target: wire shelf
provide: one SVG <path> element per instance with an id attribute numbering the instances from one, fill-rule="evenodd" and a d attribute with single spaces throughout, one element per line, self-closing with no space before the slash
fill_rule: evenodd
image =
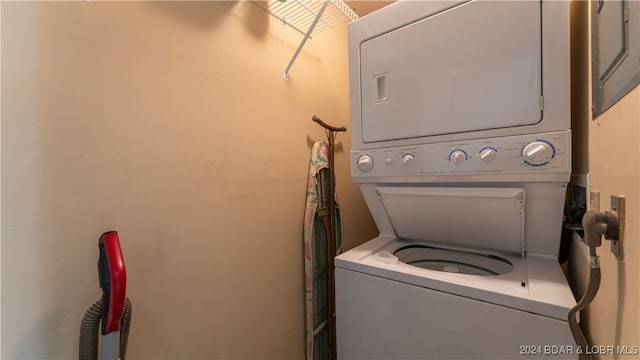
<path id="1" fill-rule="evenodd" d="M 255 3 L 263 8 L 270 14 L 287 25 L 295 29 L 303 35 L 307 33 L 321 9 L 324 1 L 320 0 L 270 0 L 266 1 L 256 1 Z M 329 0 L 332 6 L 328 6 L 313 29 L 310 36 L 314 35 L 348 21 L 355 21 L 358 17 L 352 9 L 341 0 Z"/>
<path id="2" fill-rule="evenodd" d="M 267 1 L 256 1 L 255 3 L 263 8 L 270 14 L 284 23 L 288 25 L 304 35 L 303 39 L 286 67 L 284 71 L 284 79 L 288 81 L 288 73 L 305 43 L 311 36 L 320 32 L 334 27 L 346 21 L 355 21 L 358 17 L 352 9 L 341 0 L 269 0 Z"/>

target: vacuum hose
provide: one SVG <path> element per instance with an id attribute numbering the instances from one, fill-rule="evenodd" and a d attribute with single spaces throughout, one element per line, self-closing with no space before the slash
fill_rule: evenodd
<path id="1" fill-rule="evenodd" d="M 92 305 L 86 312 L 81 323 L 79 347 L 79 360 L 98 360 L 98 339 L 100 331 L 100 325 L 103 303 L 102 305 L 102 298 Z M 120 360 L 125 360 L 132 313 L 132 305 L 128 297 L 126 298 L 124 311 L 120 321 L 119 356 Z"/>
<path id="2" fill-rule="evenodd" d="M 127 349 L 131 320 L 132 312 L 132 305 L 128 297 L 125 300 L 125 306 L 122 317 L 120 322 L 121 326 L 119 344 L 119 354 L 121 360 L 125 360 Z"/>

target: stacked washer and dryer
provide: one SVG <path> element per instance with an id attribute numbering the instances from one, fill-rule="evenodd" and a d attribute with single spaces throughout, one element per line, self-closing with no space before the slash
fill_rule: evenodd
<path id="1" fill-rule="evenodd" d="M 569 2 L 535 1 L 400 1 L 349 24 L 349 54 L 352 140 L 351 168 L 381 235 L 336 257 L 337 356 L 341 359 L 490 359 L 547 356 L 554 358 L 578 357 L 566 316 L 576 303 L 558 261 L 565 194 L 571 171 Z"/>

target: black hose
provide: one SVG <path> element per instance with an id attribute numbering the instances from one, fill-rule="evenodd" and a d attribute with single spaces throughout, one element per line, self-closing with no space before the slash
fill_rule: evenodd
<path id="1" fill-rule="evenodd" d="M 130 299 L 126 298 L 124 311 L 120 322 L 120 326 L 121 330 L 119 344 L 119 350 L 120 360 L 125 360 L 127 349 L 129 333 L 132 314 L 132 305 Z"/>
<path id="2" fill-rule="evenodd" d="M 587 307 L 595 297 L 598 291 L 600 283 L 601 275 L 598 256 L 596 255 L 595 246 L 590 246 L 590 250 L 591 266 L 587 288 L 581 300 L 569 311 L 568 318 L 570 329 L 579 349 L 579 360 L 590 360 L 594 359 L 593 354 L 588 353 L 588 342 L 585 336 L 577 322 L 576 314 Z"/>
<path id="3" fill-rule="evenodd" d="M 93 360 L 97 359 L 98 353 L 98 337 L 99 335 L 102 305 L 102 298 L 93 304 L 86 312 L 81 323 L 79 347 L 79 360 Z"/>
<path id="4" fill-rule="evenodd" d="M 79 347 L 79 360 L 98 360 L 98 340 L 100 333 L 100 324 L 102 312 L 102 297 L 92 305 L 86 312 L 81 323 Z M 120 360 L 124 360 L 126 356 L 132 311 L 132 305 L 130 300 L 126 297 L 124 310 L 120 321 L 119 356 Z"/>

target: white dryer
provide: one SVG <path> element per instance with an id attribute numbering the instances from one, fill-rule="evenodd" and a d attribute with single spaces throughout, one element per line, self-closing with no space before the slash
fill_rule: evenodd
<path id="1" fill-rule="evenodd" d="M 569 2 L 525 1 L 500 2 L 476 1 L 399 1 L 349 25 L 349 45 L 352 147 L 352 179 L 358 183 L 381 235 L 336 258 L 337 355 L 339 359 L 504 359 L 537 357 L 572 358 L 578 354 L 567 323 L 567 313 L 576 303 L 557 260 L 566 188 L 571 171 L 569 48 Z"/>

